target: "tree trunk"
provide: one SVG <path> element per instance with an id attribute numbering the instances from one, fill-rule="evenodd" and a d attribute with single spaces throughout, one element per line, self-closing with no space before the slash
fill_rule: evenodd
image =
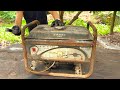
<path id="1" fill-rule="evenodd" d="M 112 36 L 114 27 L 115 22 L 116 14 L 117 11 L 114 11 L 113 14 L 112 23 L 111 24 L 110 33 Z"/>
<path id="2" fill-rule="evenodd" d="M 63 22 L 64 11 L 59 11 L 60 20 Z"/>

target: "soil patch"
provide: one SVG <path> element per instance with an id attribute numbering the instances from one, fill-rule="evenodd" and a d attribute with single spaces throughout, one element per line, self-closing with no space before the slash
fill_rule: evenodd
<path id="1" fill-rule="evenodd" d="M 110 34 L 103 36 L 99 36 L 98 39 L 99 44 L 105 48 L 109 49 L 113 49 L 120 50 L 120 33 L 118 32 L 114 32 L 111 36 Z"/>

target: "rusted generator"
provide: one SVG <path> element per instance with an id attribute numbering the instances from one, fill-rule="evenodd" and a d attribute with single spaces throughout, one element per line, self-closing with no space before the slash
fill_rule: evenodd
<path id="1" fill-rule="evenodd" d="M 93 73 L 95 56 L 96 52 L 97 30 L 95 26 L 90 22 L 88 22 L 86 28 L 81 26 L 73 26 L 69 25 L 63 26 L 50 27 L 49 25 L 38 25 L 40 24 L 39 21 L 36 20 L 24 26 L 21 31 L 22 42 L 24 58 L 25 69 L 29 72 L 33 73 L 34 74 L 44 75 L 57 76 L 67 77 L 80 78 L 86 78 L 88 77 Z M 33 25 L 33 24 L 37 24 L 37 26 L 30 32 L 28 36 L 25 36 L 25 31 L 27 27 Z M 93 33 L 91 35 L 89 28 L 90 27 Z"/>

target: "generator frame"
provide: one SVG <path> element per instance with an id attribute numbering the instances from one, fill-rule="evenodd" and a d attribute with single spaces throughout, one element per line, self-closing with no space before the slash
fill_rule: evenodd
<path id="1" fill-rule="evenodd" d="M 95 26 L 89 21 L 88 23 L 87 21 L 87 28 L 89 31 L 89 27 L 90 25 L 93 31 L 93 41 L 90 43 L 79 43 L 72 41 L 69 40 L 61 43 L 62 42 L 55 41 L 57 42 L 47 41 L 34 42 L 34 44 L 39 44 L 50 45 L 54 45 L 69 46 L 86 46 L 84 47 L 91 46 L 92 48 L 91 57 L 89 59 L 90 62 L 88 63 L 90 64 L 88 73 L 84 74 L 85 75 L 79 74 L 80 75 L 76 74 L 60 73 L 51 72 L 47 71 L 46 72 L 42 72 L 31 70 L 28 66 L 28 61 L 27 52 L 25 40 L 26 40 L 25 33 L 26 28 L 34 24 L 40 25 L 40 22 L 37 20 L 35 20 L 29 23 L 24 26 L 23 27 L 21 31 L 21 35 L 22 43 L 23 50 L 24 64 L 26 71 L 27 71 L 34 74 L 44 75 L 57 76 L 68 77 L 83 78 L 88 78 L 93 73 L 94 65 L 94 61 L 96 54 L 96 50 L 97 34 L 97 30 Z M 76 63 L 84 63 L 78 60 L 73 61 Z M 64 62 L 64 60 L 58 60 L 56 61 Z M 68 62 L 71 62 L 71 60 L 68 60 Z"/>

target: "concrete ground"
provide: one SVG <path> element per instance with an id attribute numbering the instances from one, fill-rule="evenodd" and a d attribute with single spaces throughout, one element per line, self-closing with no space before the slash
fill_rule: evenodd
<path id="1" fill-rule="evenodd" d="M 38 75 L 34 75 L 25 71 L 24 67 L 22 51 L 21 45 L 17 44 L 15 45 L 13 45 L 9 47 L 2 49 L 0 49 L 0 79 L 79 79 L 77 78 L 72 78 L 58 77 L 46 76 Z M 96 51 L 96 55 L 94 70 L 93 74 L 87 79 L 119 79 L 120 77 L 120 70 L 119 72 L 120 66 L 120 50 L 118 50 L 106 49 L 98 45 L 97 46 Z"/>

